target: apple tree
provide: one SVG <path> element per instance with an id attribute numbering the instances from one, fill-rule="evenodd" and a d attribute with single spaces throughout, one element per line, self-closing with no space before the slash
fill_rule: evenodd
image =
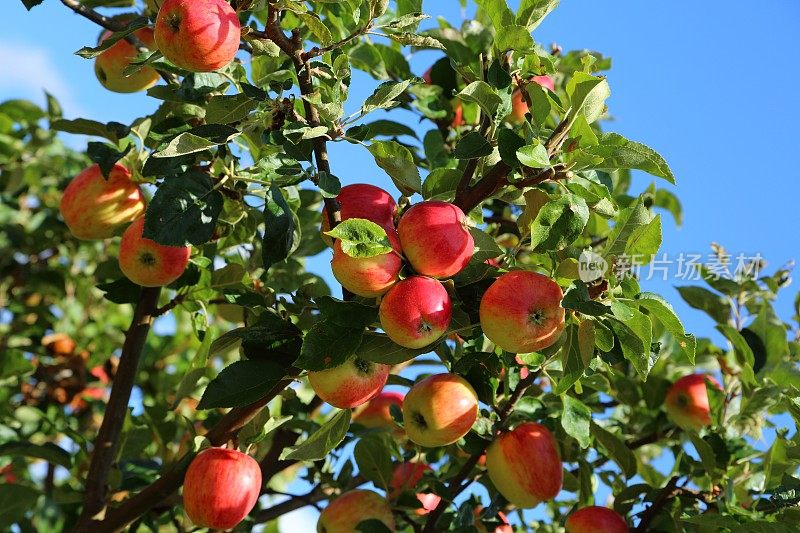
<path id="1" fill-rule="evenodd" d="M 437 14 L 437 2 L 249 0 L 61 0 L 65 17 L 77 14 L 98 26 L 78 54 L 92 62 L 99 84 L 115 92 L 147 92 L 153 112 L 128 124 L 64 117 L 57 101 L 48 94 L 46 110 L 22 99 L 0 103 L 0 415 L 0 528 L 16 531 L 189 531 L 197 528 L 277 531 L 280 516 L 310 505 L 322 510 L 319 532 L 549 531 L 796 531 L 800 518 L 800 447 L 790 427 L 800 421 L 799 316 L 778 318 L 772 303 L 790 280 L 787 268 L 756 276 L 757 260 L 727 278 L 699 265 L 700 284 L 679 288 L 684 301 L 716 322 L 714 340 L 686 330 L 668 301 L 640 287 L 635 267 L 650 263 L 662 244 L 661 216 L 680 216 L 680 202 L 663 184 L 676 181 L 665 159 L 645 144 L 606 130 L 609 59 L 599 53 L 545 48 L 532 37 L 559 0 L 477 0 L 477 17 L 455 26 Z M 375 80 L 364 102 L 349 99 L 354 70 Z M 424 49 L 441 56 L 426 73 L 412 73 L 408 57 Z M 368 154 L 373 167 L 354 169 L 342 147 Z M 633 188 L 630 174 L 641 170 L 656 180 L 644 190 Z M 85 151 L 63 142 L 70 135 L 89 136 Z M 319 254 L 332 260 L 325 273 L 309 265 Z M 357 182 L 365 174 L 385 177 L 383 187 Z M 44 0 L 22 0 L 33 16 Z M 758 442 L 765 428 L 775 437 Z"/>

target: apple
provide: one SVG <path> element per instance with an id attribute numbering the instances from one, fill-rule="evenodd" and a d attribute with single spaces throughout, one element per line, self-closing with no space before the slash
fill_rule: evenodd
<path id="1" fill-rule="evenodd" d="M 361 522 L 372 519 L 379 520 L 391 531 L 395 532 L 395 523 L 391 508 L 387 500 L 375 492 L 368 490 L 359 489 L 347 492 L 335 499 L 321 512 L 317 526 L 317 533 L 353 533 Z"/>
<path id="2" fill-rule="evenodd" d="M 341 365 L 320 371 L 309 371 L 308 376 L 309 382 L 316 394 L 322 399 L 333 406 L 344 409 L 362 405 L 380 393 L 386 383 L 391 367 L 390 365 L 369 362 L 357 357 L 352 357 Z"/>
<path id="3" fill-rule="evenodd" d="M 400 219 L 397 229 L 404 254 L 416 272 L 423 275 L 440 279 L 449 278 L 461 271 L 469 263 L 474 251 L 474 240 L 469 231 L 466 217 L 460 208 L 448 202 L 431 200 L 422 202 L 413 206 L 404 213 Z"/>
<path id="4" fill-rule="evenodd" d="M 629 533 L 629 527 L 624 518 L 614 511 L 606 507 L 600 506 L 588 506 L 580 509 L 571 514 L 566 520 L 565 527 L 567 533 Z"/>
<path id="5" fill-rule="evenodd" d="M 394 220 L 397 210 L 397 204 L 390 194 L 381 188 L 368 184 L 358 183 L 342 187 L 336 198 L 340 207 L 341 220 L 346 220 L 352 218 L 361 218 L 369 220 L 383 227 L 389 233 L 394 230 Z M 322 231 L 323 238 L 328 245 L 332 246 L 332 239 L 324 233 L 330 229 L 327 213 L 327 209 L 323 208 L 322 215 Z"/>
<path id="6" fill-rule="evenodd" d="M 160 7 L 155 24 L 155 38 L 158 48 L 167 59 L 180 68 L 194 72 L 208 72 L 217 70 L 229 64 L 237 53 L 241 37 L 241 28 L 237 13 L 226 0 L 165 0 Z"/>
<path id="7" fill-rule="evenodd" d="M 507 117 L 507 121 L 513 124 L 519 124 L 525 121 L 525 117 L 529 110 L 527 103 L 524 98 L 522 92 L 523 88 L 517 88 L 512 95 L 512 113 Z M 553 92 L 555 91 L 555 87 L 553 79 L 549 76 L 546 75 L 542 76 L 534 76 L 529 80 Z"/>
<path id="8" fill-rule="evenodd" d="M 692 429 L 697 431 L 711 424 L 711 412 L 706 385 L 706 379 L 718 389 L 722 390 L 718 381 L 711 376 L 703 374 L 691 374 L 678 379 L 669 389 L 665 401 L 667 414 L 674 423 L 684 429 Z"/>
<path id="9" fill-rule="evenodd" d="M 181 247 L 165 246 L 143 237 L 144 216 L 132 223 L 124 233 L 120 244 L 119 257 L 119 265 L 124 275 L 133 282 L 144 287 L 155 287 L 168 285 L 180 277 L 188 264 L 191 251 L 191 246 Z"/>
<path id="10" fill-rule="evenodd" d="M 131 62 L 138 54 L 138 50 L 124 38 L 119 40 L 95 58 L 95 73 L 102 85 L 109 90 L 120 93 L 131 93 L 144 90 L 154 85 L 159 80 L 159 73 L 151 67 L 142 67 L 138 71 L 126 76 L 124 72 Z M 141 28 L 132 34 L 151 51 L 155 50 L 155 42 L 154 33 L 151 28 Z M 105 31 L 100 38 L 101 43 L 114 33 L 110 31 Z"/>
<path id="11" fill-rule="evenodd" d="M 43 337 L 41 342 L 49 354 L 55 357 L 68 357 L 74 354 L 77 344 L 70 336 L 63 333 L 55 333 L 44 337 Z"/>
<path id="12" fill-rule="evenodd" d="M 74 177 L 65 190 L 60 202 L 60 212 L 71 233 L 77 238 L 84 240 L 102 239 L 111 237 L 122 227 L 130 223 L 143 214 L 146 208 L 145 198 L 139 185 L 131 181 L 131 175 L 127 168 L 118 164 L 113 167 L 108 180 L 104 178 L 98 165 L 92 165 Z"/>
<path id="13" fill-rule="evenodd" d="M 422 276 L 412 276 L 397 283 L 384 295 L 380 302 L 379 315 L 382 328 L 393 342 L 407 348 L 416 349 L 425 347 L 437 340 L 447 331 L 452 315 L 452 305 L 450 297 L 443 285 L 435 279 Z"/>
<path id="14" fill-rule="evenodd" d="M 244 519 L 254 507 L 260 494 L 262 482 L 260 466 L 252 457 L 236 450 L 221 448 L 208 448 L 197 455 L 192 461 L 187 470 L 184 481 L 183 498 L 184 506 L 187 514 L 194 524 L 203 527 L 224 530 L 231 529 Z"/>
<path id="15" fill-rule="evenodd" d="M 404 395 L 397 392 L 381 392 L 355 413 L 353 421 L 369 428 L 383 428 L 392 430 L 395 435 L 399 437 L 405 435 L 404 430 L 394 422 L 390 410 L 392 405 L 396 405 L 402 409 Z"/>
<path id="16" fill-rule="evenodd" d="M 494 528 L 493 533 L 513 533 L 513 528 L 509 523 L 506 515 L 502 512 L 498 511 L 495 518 L 502 523 Z M 482 512 L 483 508 L 479 506 L 474 509 L 474 520 L 473 525 L 479 533 L 488 533 L 487 529 L 480 520 L 480 516 Z"/>
<path id="17" fill-rule="evenodd" d="M 388 496 L 390 500 L 397 499 L 402 492 L 413 491 L 419 483 L 426 471 L 432 471 L 431 467 L 424 463 L 416 462 L 408 462 L 395 465 L 389 484 L 389 492 Z M 415 510 L 415 514 L 419 516 L 425 515 L 436 508 L 441 500 L 438 495 L 431 493 L 419 493 L 415 495 L 423 506 Z"/>
<path id="18" fill-rule="evenodd" d="M 469 432 L 478 415 L 478 398 L 473 388 L 463 377 L 450 373 L 444 373 L 431 376 L 417 383 L 410 389 L 403 402 L 403 416 L 406 432 L 410 440 L 422 447 L 436 447 L 451 444 L 457 441 Z"/>
<path id="19" fill-rule="evenodd" d="M 499 347 L 511 353 L 527 353 L 543 349 L 555 343 L 560 336 L 565 324 L 565 311 L 561 304 L 563 293 L 558 284 L 548 277 L 535 272 L 518 270 L 503 274 L 490 286 L 481 299 L 479 309 L 480 322 L 484 334 Z"/>
<path id="20" fill-rule="evenodd" d="M 558 450 L 558 445 L 553 435 L 545 426 L 531 422 L 525 422 L 500 436 L 488 447 L 486 464 L 489 476 L 498 491 L 512 504 L 521 508 L 531 508 L 543 501 L 553 499 L 559 492 L 562 485 L 563 469 Z"/>
<path id="21" fill-rule="evenodd" d="M 357 258 L 349 256 L 343 252 L 339 241 L 334 242 L 334 251 L 331 266 L 334 276 L 344 288 L 357 295 L 369 298 L 373 298 L 383 294 L 399 281 L 400 272 L 403 266 L 402 252 L 399 239 L 394 229 L 386 229 L 387 237 L 393 248 L 391 252 L 374 257 L 364 258 Z"/>

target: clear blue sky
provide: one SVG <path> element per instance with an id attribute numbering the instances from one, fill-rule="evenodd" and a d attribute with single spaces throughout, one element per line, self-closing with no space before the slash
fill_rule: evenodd
<path id="1" fill-rule="evenodd" d="M 769 263 L 769 272 L 800 255 L 800 215 L 796 206 L 800 193 L 800 171 L 795 159 L 796 124 L 800 121 L 800 109 L 791 96 L 800 84 L 800 71 L 793 66 L 794 53 L 800 48 L 800 3 L 793 0 L 772 0 L 758 4 L 717 0 L 705 2 L 647 2 L 632 0 L 564 0 L 533 35 L 542 44 L 557 42 L 566 50 L 588 48 L 612 57 L 610 111 L 616 119 L 604 127 L 655 148 L 668 160 L 678 180 L 677 192 L 684 205 L 684 226 L 678 230 L 668 215 L 664 217 L 664 248 L 672 259 L 682 252 L 707 254 L 712 240 L 721 243 L 732 253 L 761 254 Z M 99 120 L 127 122 L 154 109 L 156 102 L 142 95 L 118 95 L 105 91 L 94 78 L 91 62 L 72 55 L 75 50 L 96 40 L 98 28 L 69 12 L 56 0 L 47 0 L 28 14 L 19 0 L 7 1 L 0 39 L 0 98 L 23 97 L 42 102 L 42 87 L 61 97 L 68 118 L 82 116 Z M 332 170 L 346 183 L 367 181 L 388 187 L 388 180 L 365 149 L 337 143 L 331 150 Z M 660 292 L 674 303 L 688 330 L 701 336 L 711 334 L 711 320 L 681 303 L 672 285 L 688 283 L 673 279 L 642 283 L 645 289 Z M 461 17 L 458 0 L 427 0 L 424 11 L 457 22 Z M 348 109 L 355 109 L 371 91 L 375 82 L 365 75 L 355 75 Z M 776 306 L 783 320 L 789 319 L 797 285 L 787 290 Z M 413 57 L 412 66 L 419 75 L 439 56 L 431 51 Z M 312 268 L 328 277 L 327 256 L 314 260 Z M 652 179 L 642 174 L 635 182 L 635 191 L 645 188 Z M 80 147 L 84 139 L 72 139 Z"/>

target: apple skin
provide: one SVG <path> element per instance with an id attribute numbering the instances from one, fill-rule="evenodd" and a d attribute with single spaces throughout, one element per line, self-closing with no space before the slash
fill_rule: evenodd
<path id="1" fill-rule="evenodd" d="M 555 343 L 564 329 L 565 311 L 561 304 L 563 293 L 559 285 L 548 277 L 538 273 L 520 270 L 506 273 L 499 277 L 489 288 L 481 298 L 479 312 L 481 326 L 485 335 L 493 342 L 504 350 L 514 353 L 527 353 L 543 349 Z"/>
<path id="2" fill-rule="evenodd" d="M 629 527 L 624 518 L 610 508 L 599 506 L 588 506 L 580 509 L 571 514 L 566 520 L 565 527 L 567 533 L 629 533 Z"/>
<path id="3" fill-rule="evenodd" d="M 434 200 L 421 202 L 408 209 L 401 218 L 397 228 L 404 254 L 416 272 L 422 275 L 443 279 L 451 277 L 467 266 L 474 252 L 474 240 L 468 229 L 466 216 L 460 208 L 448 202 Z"/>
<path id="4" fill-rule="evenodd" d="M 190 464 L 185 476 L 183 494 L 184 506 L 187 514 L 194 524 L 203 527 L 224 530 L 231 529 L 245 518 L 255 505 L 260 494 L 262 478 L 259 464 L 252 457 L 236 450 L 221 448 L 208 448 L 197 455 Z"/>
<path id="5" fill-rule="evenodd" d="M 341 221 L 353 218 L 360 218 L 369 220 L 383 227 L 389 233 L 394 230 L 394 220 L 397 210 L 397 204 L 390 194 L 379 187 L 369 184 L 357 183 L 342 187 L 336 199 L 340 206 Z M 328 245 L 332 246 L 332 239 L 323 233 L 330 230 L 327 213 L 327 209 L 323 208 L 322 215 L 322 226 L 323 238 Z"/>
<path id="6" fill-rule="evenodd" d="M 146 208 L 146 202 L 141 188 L 131 180 L 131 175 L 127 168 L 118 164 L 113 167 L 108 180 L 104 178 L 98 165 L 92 165 L 74 177 L 65 190 L 60 202 L 60 212 L 71 233 L 78 239 L 87 240 L 104 239 L 114 236 L 120 228 L 135 220 L 143 214 Z"/>
<path id="7" fill-rule="evenodd" d="M 180 277 L 188 264 L 191 252 L 191 246 L 183 247 L 163 246 L 149 239 L 143 237 L 144 217 L 140 217 L 129 226 L 122 236 L 119 253 L 119 266 L 122 271 L 132 282 L 145 287 L 156 287 L 168 285 Z"/>
<path id="8" fill-rule="evenodd" d="M 520 508 L 533 508 L 541 502 L 555 497 L 561 489 L 563 477 L 563 466 L 559 455 L 557 442 L 552 434 L 545 426 L 530 421 L 519 425 L 514 429 L 501 435 L 488 447 L 486 464 L 489 476 L 498 491 L 511 503 Z"/>
<path id="9" fill-rule="evenodd" d="M 507 117 L 507 121 L 513 124 L 519 124 L 525 121 L 525 117 L 529 110 L 527 103 L 523 97 L 522 89 L 516 89 L 512 95 L 512 113 Z M 545 75 L 543 76 L 534 76 L 529 80 L 553 92 L 555 91 L 555 87 L 553 79 L 549 76 Z"/>
<path id="10" fill-rule="evenodd" d="M 413 491 L 419 483 L 423 476 L 428 471 L 432 471 L 431 467 L 424 463 L 416 462 L 409 462 L 396 465 L 389 483 L 389 491 L 388 496 L 391 501 L 398 498 L 402 492 L 409 491 Z M 437 507 L 442 498 L 437 495 L 432 493 L 417 493 L 416 495 L 422 506 L 414 511 L 416 515 L 421 516 L 426 515 Z"/>
<path id="11" fill-rule="evenodd" d="M 706 387 L 707 378 L 711 384 L 721 390 L 719 382 L 714 378 L 705 374 L 691 374 L 678 379 L 670 388 L 666 396 L 665 403 L 667 414 L 674 423 L 683 429 L 691 429 L 697 431 L 711 424 L 710 404 Z"/>
<path id="12" fill-rule="evenodd" d="M 221 0 L 165 0 L 159 10 L 155 24 L 155 38 L 158 48 L 167 59 L 180 68 L 194 72 L 209 72 L 217 70 L 229 64 L 237 53 L 241 37 L 241 28 L 237 14 L 227 1 Z"/>
<path id="13" fill-rule="evenodd" d="M 334 276 L 344 288 L 357 295 L 369 298 L 373 298 L 383 294 L 399 281 L 400 272 L 403 266 L 402 251 L 397 233 L 394 229 L 386 229 L 387 237 L 393 248 L 392 252 L 369 258 L 353 258 L 343 252 L 339 240 L 334 243 L 331 267 Z"/>
<path id="14" fill-rule="evenodd" d="M 381 392 L 367 403 L 364 407 L 354 414 L 353 421 L 369 428 L 383 428 L 391 430 L 398 438 L 405 436 L 405 431 L 399 426 L 395 422 L 391 415 L 390 409 L 392 405 L 397 405 L 401 410 L 403 404 L 404 394 L 396 392 Z"/>
<path id="15" fill-rule="evenodd" d="M 111 91 L 121 93 L 131 93 L 144 90 L 155 85 L 159 78 L 157 71 L 151 67 L 143 67 L 138 71 L 126 77 L 124 71 L 138 54 L 136 48 L 125 39 L 121 39 L 95 58 L 95 73 L 98 79 L 105 88 Z M 145 46 L 152 51 L 156 49 L 153 29 L 148 28 L 141 28 L 133 33 Z M 112 31 L 105 31 L 100 38 L 101 43 L 112 35 Z"/>
<path id="16" fill-rule="evenodd" d="M 390 365 L 375 363 L 352 357 L 339 366 L 320 371 L 313 371 L 308 373 L 308 380 L 316 394 L 322 399 L 331 405 L 343 409 L 355 407 L 363 404 L 378 395 L 386 383 L 391 367 Z"/>
<path id="17" fill-rule="evenodd" d="M 452 315 L 452 304 L 449 294 L 440 282 L 432 278 L 420 276 L 412 276 L 397 283 L 383 296 L 379 309 L 381 327 L 392 341 L 406 348 L 417 349 L 427 346 L 445 334 L 450 323 Z"/>
<path id="18" fill-rule="evenodd" d="M 395 531 L 395 523 L 391 508 L 387 500 L 375 492 L 368 490 L 359 489 L 347 492 L 335 499 L 321 512 L 317 526 L 317 533 L 354 533 L 358 524 L 366 520 L 373 519 L 380 520 L 390 531 Z"/>
<path id="19" fill-rule="evenodd" d="M 462 377 L 448 372 L 431 376 L 417 383 L 410 389 L 403 402 L 403 415 L 406 432 L 410 440 L 423 447 L 436 447 L 448 445 L 457 441 L 469 432 L 478 415 L 478 399 L 473 387 Z"/>

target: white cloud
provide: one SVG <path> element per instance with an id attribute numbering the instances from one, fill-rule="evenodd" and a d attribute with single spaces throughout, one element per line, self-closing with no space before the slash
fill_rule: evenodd
<path id="1" fill-rule="evenodd" d="M 13 98 L 25 98 L 41 103 L 45 102 L 44 90 L 54 95 L 60 102 L 64 110 L 65 116 L 80 116 L 84 115 L 82 108 L 77 102 L 69 85 L 59 73 L 58 67 L 46 50 L 28 45 L 0 41 L 0 99 Z"/>

